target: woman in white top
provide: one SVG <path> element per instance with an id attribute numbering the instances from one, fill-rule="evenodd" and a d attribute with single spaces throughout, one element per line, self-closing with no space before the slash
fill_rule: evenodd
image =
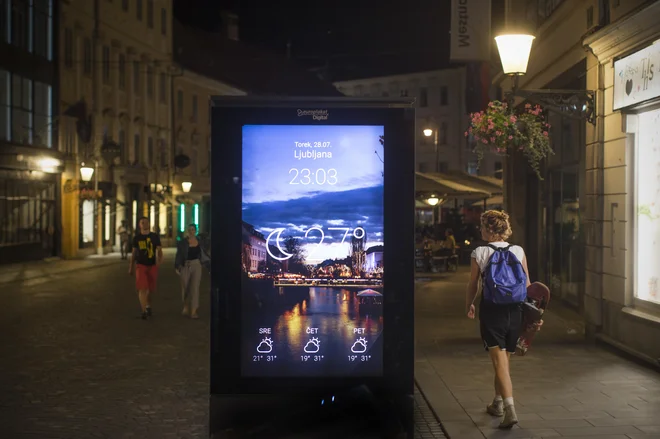
<path id="1" fill-rule="evenodd" d="M 479 308 L 480 331 L 485 348 L 489 353 L 495 372 L 495 397 L 492 403 L 487 406 L 487 412 L 494 416 L 504 416 L 499 428 L 510 428 L 518 422 L 514 407 L 512 385 L 509 369 L 509 357 L 515 351 L 522 321 L 522 309 L 520 303 L 498 304 L 484 300 L 483 293 Z M 522 265 L 526 279 L 520 279 L 530 286 L 529 274 L 524 250 L 519 246 L 512 246 L 506 241 L 512 234 L 508 213 L 490 210 L 483 213 L 481 217 L 481 236 L 489 245 L 478 247 L 472 252 L 471 267 L 471 274 L 466 296 L 467 314 L 470 319 L 475 319 L 475 299 L 479 291 L 483 291 L 482 282 L 483 274 L 488 266 L 491 258 L 498 249 L 508 250 Z"/>

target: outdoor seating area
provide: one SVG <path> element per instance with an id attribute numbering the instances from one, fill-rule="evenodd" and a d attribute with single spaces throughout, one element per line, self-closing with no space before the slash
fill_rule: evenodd
<path id="1" fill-rule="evenodd" d="M 479 222 L 480 215 L 484 210 L 501 208 L 503 201 L 503 181 L 496 178 L 475 176 L 462 172 L 451 172 L 447 173 L 416 173 L 416 212 L 417 216 L 415 266 L 417 273 L 432 273 L 457 272 L 459 265 L 469 265 L 471 252 L 481 241 Z"/>

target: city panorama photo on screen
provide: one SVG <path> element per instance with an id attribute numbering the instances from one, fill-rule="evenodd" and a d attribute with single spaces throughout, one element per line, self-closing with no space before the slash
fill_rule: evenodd
<path id="1" fill-rule="evenodd" d="M 382 375 L 383 327 L 383 252 L 384 126 L 244 125 L 242 131 L 242 315 L 242 375 L 247 376 L 264 376 L 357 377 Z"/>

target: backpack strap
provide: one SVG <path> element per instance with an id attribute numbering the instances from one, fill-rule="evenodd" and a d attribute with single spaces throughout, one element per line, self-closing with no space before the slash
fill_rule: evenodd
<path id="1" fill-rule="evenodd" d="M 505 247 L 498 247 L 493 245 L 489 243 L 486 246 L 496 251 L 506 251 L 513 247 L 512 245 L 509 245 Z"/>

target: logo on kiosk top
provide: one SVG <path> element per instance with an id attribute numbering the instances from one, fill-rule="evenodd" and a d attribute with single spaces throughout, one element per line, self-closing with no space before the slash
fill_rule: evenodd
<path id="1" fill-rule="evenodd" d="M 328 110 L 316 109 L 313 110 L 309 109 L 298 109 L 297 112 L 298 117 L 302 117 L 311 116 L 313 120 L 328 120 L 329 116 Z"/>

